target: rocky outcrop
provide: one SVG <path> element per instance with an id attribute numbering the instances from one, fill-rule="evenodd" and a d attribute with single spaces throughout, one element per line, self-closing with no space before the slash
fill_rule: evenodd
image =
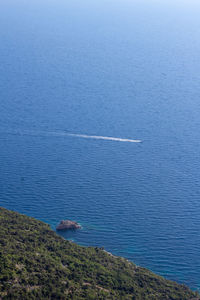
<path id="1" fill-rule="evenodd" d="M 56 230 L 68 230 L 70 229 L 75 230 L 81 228 L 81 226 L 76 222 L 69 220 L 62 220 L 58 226 L 57 225 Z"/>

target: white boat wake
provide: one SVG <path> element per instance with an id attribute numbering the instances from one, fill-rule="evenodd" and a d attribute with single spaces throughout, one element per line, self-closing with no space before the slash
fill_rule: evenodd
<path id="1" fill-rule="evenodd" d="M 80 134 L 76 133 L 72 133 L 65 131 L 41 131 L 17 130 L 13 130 L 15 131 L 6 132 L 9 134 L 19 135 L 38 136 L 47 136 L 62 137 L 67 136 L 80 138 L 89 139 L 103 140 L 110 141 L 124 142 L 135 143 L 141 143 L 142 141 L 138 139 L 132 139 L 115 137 L 101 136 L 94 135 Z"/>
<path id="2" fill-rule="evenodd" d="M 133 139 L 121 138 L 114 137 L 100 136 L 93 135 L 79 134 L 71 133 L 67 133 L 68 136 L 72 136 L 77 137 L 88 139 L 95 139 L 104 140 L 113 141 L 124 142 L 137 143 L 141 143 L 142 141 L 137 139 Z"/>

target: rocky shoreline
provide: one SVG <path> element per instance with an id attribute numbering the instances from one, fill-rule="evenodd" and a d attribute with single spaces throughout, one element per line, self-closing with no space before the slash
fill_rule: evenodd
<path id="1" fill-rule="evenodd" d="M 62 220 L 58 226 L 57 225 L 56 230 L 60 231 L 61 230 L 76 230 L 81 228 L 81 227 L 77 222 L 69 220 Z"/>

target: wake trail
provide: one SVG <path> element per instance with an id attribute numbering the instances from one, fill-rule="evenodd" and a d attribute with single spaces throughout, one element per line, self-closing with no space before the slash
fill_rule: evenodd
<path id="1" fill-rule="evenodd" d="M 93 135 L 81 134 L 70 133 L 66 134 L 69 136 L 80 137 L 78 138 L 93 139 L 104 140 L 113 141 L 124 142 L 137 143 L 141 143 L 142 141 L 137 139 L 133 139 L 121 138 L 115 137 L 99 136 Z"/>
<path id="2" fill-rule="evenodd" d="M 123 142 L 136 143 L 140 143 L 143 141 L 138 139 L 133 139 L 114 137 L 104 136 L 92 135 L 75 133 L 71 133 L 66 131 L 47 131 L 21 130 L 14 130 L 12 131 L 3 132 L 9 134 L 24 136 L 22 135 L 35 136 L 42 137 L 40 136 L 46 137 L 50 136 L 59 137 L 65 137 L 65 136 L 81 138 L 87 139 L 102 140 L 110 141 Z"/>

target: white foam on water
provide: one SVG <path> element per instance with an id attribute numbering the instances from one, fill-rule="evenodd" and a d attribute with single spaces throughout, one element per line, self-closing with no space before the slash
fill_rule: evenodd
<path id="1" fill-rule="evenodd" d="M 124 142 L 137 143 L 141 143 L 142 141 L 137 139 L 133 139 L 121 138 L 114 137 L 100 136 L 93 135 L 79 134 L 71 133 L 67 133 L 68 136 L 72 136 L 77 137 L 88 139 L 93 139 L 106 140 L 113 141 Z"/>
<path id="2" fill-rule="evenodd" d="M 87 139 L 105 140 L 110 141 L 125 142 L 134 143 L 140 143 L 143 141 L 136 139 L 132 139 L 113 137 L 102 136 L 92 135 L 82 134 L 74 133 L 70 133 L 66 131 L 41 131 L 17 130 L 13 130 L 15 131 L 7 132 L 9 134 L 21 135 L 38 136 L 60 136 L 69 136 Z"/>

